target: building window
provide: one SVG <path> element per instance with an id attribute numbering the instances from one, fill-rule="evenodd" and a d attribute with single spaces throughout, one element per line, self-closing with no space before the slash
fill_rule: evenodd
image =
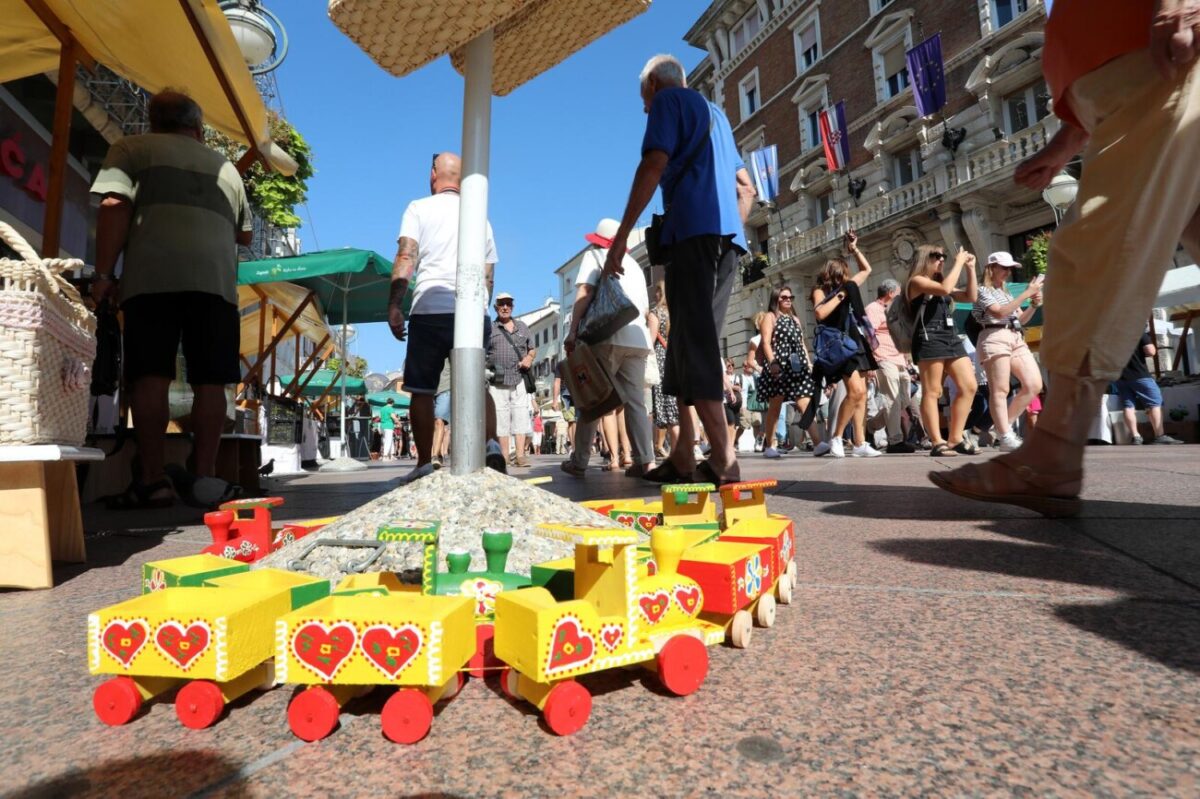
<path id="1" fill-rule="evenodd" d="M 912 27 L 911 22 L 915 12 L 910 8 L 882 15 L 865 42 L 865 46 L 871 50 L 876 89 L 877 102 L 884 102 L 904 92 L 910 83 L 906 65 L 905 54 L 912 45 Z"/>
<path id="2" fill-rule="evenodd" d="M 881 53 L 882 73 L 884 84 L 883 98 L 889 99 L 901 93 L 909 84 L 905 55 L 906 50 L 904 41 L 899 41 Z"/>
<path id="3" fill-rule="evenodd" d="M 878 13 L 893 2 L 893 0 L 870 0 L 871 14 L 873 15 Z"/>
<path id="4" fill-rule="evenodd" d="M 753 9 L 735 25 L 730 34 L 730 54 L 732 58 L 740 53 L 761 30 L 763 22 L 759 9 L 756 4 Z"/>
<path id="5" fill-rule="evenodd" d="M 819 15 L 815 11 L 810 16 L 804 19 L 794 32 L 797 64 L 797 74 L 802 74 L 814 65 L 821 58 L 819 28 Z"/>
<path id="6" fill-rule="evenodd" d="M 832 209 L 832 190 L 816 197 L 815 198 L 815 223 L 818 225 L 823 223 L 829 219 Z"/>
<path id="7" fill-rule="evenodd" d="M 1048 115 L 1050 97 L 1045 81 L 1040 81 L 1035 84 L 1006 97 L 1003 102 L 1006 130 L 1011 135 L 1039 122 Z"/>
<path id="8" fill-rule="evenodd" d="M 802 140 L 802 149 L 807 150 L 819 146 L 821 142 L 819 120 L 820 109 L 815 107 L 811 109 L 805 108 L 800 108 Z"/>
<path id="9" fill-rule="evenodd" d="M 553 327 L 553 338 L 556 342 L 558 340 L 558 336 L 559 334 L 558 330 L 558 326 L 556 323 Z"/>
<path id="10" fill-rule="evenodd" d="M 897 153 L 893 157 L 893 169 L 894 187 L 899 187 L 912 182 L 923 176 L 923 172 L 919 146 Z"/>
<path id="11" fill-rule="evenodd" d="M 757 67 L 739 83 L 739 92 L 741 103 L 741 116 L 743 121 L 749 118 L 759 109 L 761 102 L 759 91 L 758 71 Z"/>
<path id="12" fill-rule="evenodd" d="M 1028 10 L 1028 0 L 990 0 L 992 19 L 992 29 L 996 30 L 1010 23 L 1018 16 Z"/>

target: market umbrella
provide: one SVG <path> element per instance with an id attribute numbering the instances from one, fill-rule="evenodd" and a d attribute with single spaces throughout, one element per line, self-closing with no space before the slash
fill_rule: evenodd
<path id="1" fill-rule="evenodd" d="M 360 396 L 367 394 L 365 381 L 359 377 L 340 375 L 343 380 L 339 380 L 339 371 L 327 369 L 318 370 L 310 377 L 302 376 L 302 380 L 306 380 L 301 396 L 312 398 L 318 398 L 328 393 L 336 382 L 345 382 L 343 398 L 346 394 Z M 282 385 L 287 386 L 292 382 L 294 375 L 278 375 L 278 379 Z"/>
<path id="2" fill-rule="evenodd" d="M 391 391 L 369 392 L 366 397 L 369 404 L 373 406 L 385 406 L 390 398 L 396 408 L 409 408 L 411 401 L 410 395 L 404 393 Z"/>
<path id="3" fill-rule="evenodd" d="M 482 469 L 484 424 L 482 326 L 485 304 L 483 277 L 488 194 L 491 94 L 505 95 L 647 9 L 651 0 L 411 0 L 407 2 L 381 2 L 377 0 L 329 0 L 329 14 L 332 21 L 384 69 L 401 77 L 448 53 L 465 79 L 464 95 L 461 202 L 452 370 L 459 375 L 479 375 L 479 380 L 464 380 L 452 396 L 454 418 L 464 421 L 454 425 L 451 444 L 454 475 L 465 475 Z"/>

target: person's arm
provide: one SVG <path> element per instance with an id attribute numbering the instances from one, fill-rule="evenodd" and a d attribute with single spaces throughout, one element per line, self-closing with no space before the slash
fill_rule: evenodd
<path id="1" fill-rule="evenodd" d="M 103 300 L 115 297 L 117 280 L 113 273 L 118 257 L 126 245 L 133 215 L 132 203 L 128 198 L 115 194 L 106 194 L 101 202 L 97 216 L 96 235 L 95 277 L 91 286 L 91 296 L 98 306 Z"/>
<path id="2" fill-rule="evenodd" d="M 564 346 L 569 356 L 573 352 L 576 342 L 576 335 L 579 324 L 590 303 L 596 287 L 586 283 L 579 283 L 577 287 L 577 291 L 572 311 L 572 316 L 569 331 L 564 342 Z"/>
<path id="3" fill-rule="evenodd" d="M 1089 135 L 1082 129 L 1062 119 L 1061 127 L 1048 143 L 1036 154 L 1019 164 L 1014 173 L 1014 182 L 1037 192 L 1044 190 L 1055 176 L 1064 170 L 1067 164 L 1085 148 L 1089 140 Z"/>
<path id="4" fill-rule="evenodd" d="M 556 374 L 553 380 L 552 386 L 551 405 L 554 410 L 560 410 L 561 406 L 561 377 Z"/>
<path id="5" fill-rule="evenodd" d="M 760 323 L 760 331 L 761 339 L 759 347 L 765 360 L 766 367 L 771 374 L 778 374 L 780 367 L 776 360 L 771 341 L 776 321 L 774 312 L 767 312 L 763 317 Z"/>
<path id="6" fill-rule="evenodd" d="M 958 302 L 973 303 L 976 301 L 978 294 L 978 287 L 976 271 L 976 260 L 973 254 L 968 253 L 965 262 L 965 266 L 967 277 L 967 284 L 965 289 L 957 290 L 952 293 L 953 298 Z"/>
<path id="7" fill-rule="evenodd" d="M 985 307 L 984 311 L 990 316 L 999 319 L 1006 319 L 1013 313 L 1019 311 L 1023 303 L 1038 293 L 1041 287 L 1040 276 L 1029 283 L 1025 290 L 1010 302 L 1005 304 L 996 303 Z M 1031 305 L 1024 311 L 1023 315 L 1031 316 L 1036 307 Z M 1026 319 L 1022 317 L 1021 322 L 1025 323 Z"/>
<path id="8" fill-rule="evenodd" d="M 650 150 L 645 152 L 636 171 L 627 204 L 617 232 L 613 240 L 603 267 L 604 274 L 621 276 L 624 272 L 622 263 L 627 247 L 627 240 L 641 214 L 649 202 L 658 186 L 668 162 L 668 154 L 660 150 Z"/>
<path id="9" fill-rule="evenodd" d="M 822 289 L 818 288 L 814 288 L 812 295 L 812 300 L 814 307 L 814 313 L 818 322 L 822 322 L 841 304 L 847 300 L 848 295 L 845 288 L 840 289 L 829 302 L 824 302 L 826 295 Z"/>
<path id="10" fill-rule="evenodd" d="M 736 175 L 737 201 L 741 221 L 745 223 L 751 212 L 757 193 L 750 175 L 744 167 L 737 170 Z"/>
<path id="11" fill-rule="evenodd" d="M 1152 357 L 1156 354 L 1157 350 L 1155 345 L 1151 343 L 1146 345 L 1142 348 L 1144 356 L 1148 358 Z"/>
<path id="12" fill-rule="evenodd" d="M 855 230 L 851 229 L 846 233 L 845 240 L 848 253 L 854 256 L 858 266 L 858 271 L 850 278 L 860 287 L 864 285 L 871 272 L 871 266 L 868 260 L 857 246 L 858 236 Z"/>
<path id="13" fill-rule="evenodd" d="M 651 349 L 657 341 L 660 328 L 659 320 L 657 314 L 650 310 L 646 313 L 646 322 L 650 337 Z"/>
<path id="14" fill-rule="evenodd" d="M 536 353 L 536 349 L 532 344 L 532 337 L 527 327 L 522 323 L 518 323 L 520 326 L 525 328 L 524 332 L 526 340 L 527 351 L 525 355 L 519 362 L 518 367 L 520 370 L 525 371 L 531 368 Z"/>
<path id="15" fill-rule="evenodd" d="M 911 278 L 910 285 L 919 289 L 918 293 L 939 297 L 952 295 L 955 290 L 960 274 L 968 258 L 974 258 L 961 247 L 955 258 L 954 265 L 941 281 L 937 281 L 931 278 L 919 275 Z"/>
<path id="16" fill-rule="evenodd" d="M 403 310 L 403 301 L 416 266 L 418 250 L 417 240 L 406 236 L 401 236 L 398 241 L 398 249 L 393 265 L 388 306 L 388 323 L 394 337 L 401 341 L 405 340 L 405 320 Z"/>

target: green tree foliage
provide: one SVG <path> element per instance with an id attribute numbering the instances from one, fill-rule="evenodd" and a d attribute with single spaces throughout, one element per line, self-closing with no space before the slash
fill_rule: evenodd
<path id="1" fill-rule="evenodd" d="M 256 214 L 275 227 L 284 228 L 297 228 L 302 224 L 294 209 L 306 200 L 308 178 L 314 174 L 311 149 L 302 135 L 285 119 L 270 111 L 269 123 L 272 140 L 296 161 L 298 168 L 294 175 L 288 177 L 264 168 L 261 162 L 256 162 L 244 177 L 248 198 Z M 245 146 L 210 128 L 206 128 L 205 138 L 208 145 L 221 152 L 232 162 L 237 163 L 247 150 Z"/>
<path id="2" fill-rule="evenodd" d="M 350 361 L 347 371 L 348 376 L 362 378 L 368 373 L 368 361 L 360 356 L 353 356 Z M 324 368 L 335 371 L 341 368 L 341 358 L 329 358 L 326 362 Z"/>
<path id="3" fill-rule="evenodd" d="M 1052 233 L 1048 231 L 1043 231 L 1026 241 L 1027 249 L 1021 260 L 1027 278 L 1045 273 L 1048 260 L 1048 255 Z"/>

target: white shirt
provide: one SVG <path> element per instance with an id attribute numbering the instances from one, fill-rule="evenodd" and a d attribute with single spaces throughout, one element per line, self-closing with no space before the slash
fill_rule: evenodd
<path id="1" fill-rule="evenodd" d="M 414 287 L 414 297 L 410 315 L 454 313 L 458 255 L 458 235 L 460 198 L 457 192 L 444 192 L 411 202 L 403 214 L 399 237 L 412 239 L 417 242 L 418 249 Z M 487 226 L 485 261 L 491 265 L 498 262 L 490 221 Z M 485 309 L 481 307 L 480 314 L 485 313 Z"/>
<path id="2" fill-rule="evenodd" d="M 637 317 L 631 322 L 620 330 L 607 342 L 613 345 L 647 350 L 651 349 L 651 337 L 645 321 L 649 306 L 644 273 L 636 260 L 626 254 L 622 262 L 624 273 L 619 279 L 619 284 L 626 295 L 638 311 Z M 604 249 L 593 249 L 585 253 L 577 276 L 576 285 L 597 285 L 608 251 Z"/>

